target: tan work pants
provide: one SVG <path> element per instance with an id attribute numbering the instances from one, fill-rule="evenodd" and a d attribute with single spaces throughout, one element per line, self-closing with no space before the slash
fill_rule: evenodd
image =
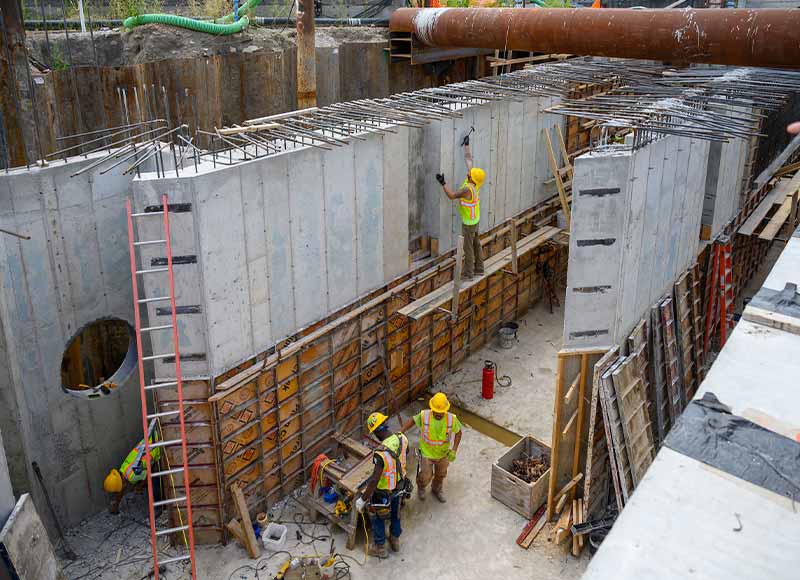
<path id="1" fill-rule="evenodd" d="M 472 278 L 475 274 L 482 275 L 484 272 L 484 266 L 478 228 L 480 224 L 468 225 L 462 223 L 462 233 L 464 240 L 464 258 L 463 277 L 468 278 Z"/>
<path id="2" fill-rule="evenodd" d="M 435 493 L 442 491 L 443 483 L 446 477 L 449 465 L 449 461 L 447 456 L 437 460 L 432 459 L 422 456 L 420 459 L 420 470 L 417 479 L 417 485 L 419 490 L 424 490 L 432 479 L 432 491 Z"/>

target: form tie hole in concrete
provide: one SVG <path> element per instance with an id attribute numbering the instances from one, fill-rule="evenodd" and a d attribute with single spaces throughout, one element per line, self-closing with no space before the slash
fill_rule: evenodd
<path id="1" fill-rule="evenodd" d="M 62 357 L 61 370 L 62 388 L 71 395 L 89 399 L 101 398 L 112 393 L 131 376 L 137 365 L 136 345 L 133 327 L 126 321 L 115 318 L 104 318 L 92 322 L 80 329 L 68 342 Z"/>

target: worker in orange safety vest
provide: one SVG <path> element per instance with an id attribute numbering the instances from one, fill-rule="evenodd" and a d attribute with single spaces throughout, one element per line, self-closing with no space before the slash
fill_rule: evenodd
<path id="1" fill-rule="evenodd" d="M 400 429 L 404 433 L 415 426 L 419 428 L 421 432 L 419 445 L 421 454 L 420 467 L 417 478 L 417 493 L 420 500 L 424 500 L 427 486 L 432 481 L 431 490 L 434 496 L 442 503 L 447 502 L 442 489 L 448 470 L 449 464 L 455 461 L 462 437 L 461 424 L 455 414 L 448 412 L 450 404 L 445 394 L 438 391 L 430 400 L 429 405 L 430 409 L 422 411 L 405 422 Z"/>
<path id="2" fill-rule="evenodd" d="M 408 439 L 401 433 L 392 434 L 387 425 L 388 417 L 380 412 L 374 412 L 367 419 L 367 430 L 382 443 L 373 454 L 374 469 L 363 492 L 355 501 L 355 507 L 360 513 L 368 504 L 373 532 L 373 543 L 369 547 L 369 554 L 379 558 L 386 558 L 388 554 L 386 548 L 386 519 L 390 522 L 389 544 L 393 552 L 400 551 L 400 536 L 402 532 L 400 517 L 401 500 L 405 497 L 410 497 L 411 484 L 406 475 L 406 469 L 408 446 Z"/>

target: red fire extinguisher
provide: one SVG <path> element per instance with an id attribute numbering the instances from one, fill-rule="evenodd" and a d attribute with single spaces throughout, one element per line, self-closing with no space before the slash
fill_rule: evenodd
<path id="1" fill-rule="evenodd" d="M 482 397 L 487 400 L 493 399 L 496 365 L 491 361 L 486 359 L 482 374 Z"/>

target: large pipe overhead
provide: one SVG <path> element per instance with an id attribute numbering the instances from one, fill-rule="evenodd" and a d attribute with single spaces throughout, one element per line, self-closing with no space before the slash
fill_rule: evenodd
<path id="1" fill-rule="evenodd" d="M 464 47 L 529 51 L 682 62 L 785 68 L 800 68 L 800 9 L 653 9 L 647 10 L 605 9 L 434 8 L 430 9 L 400 8 L 390 16 L 390 31 L 411 33 L 423 44 L 438 47 Z"/>

